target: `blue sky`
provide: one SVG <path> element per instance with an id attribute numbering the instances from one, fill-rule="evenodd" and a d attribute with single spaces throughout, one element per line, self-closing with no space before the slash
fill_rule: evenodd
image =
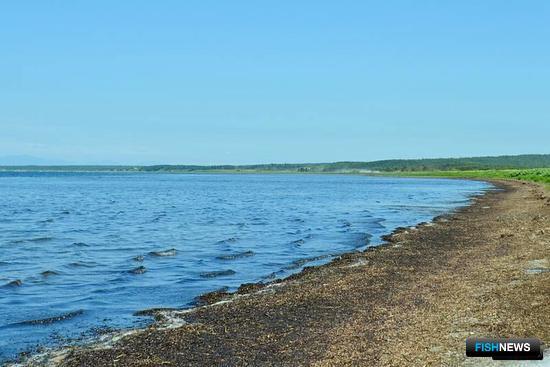
<path id="1" fill-rule="evenodd" d="M 0 156 L 34 156 L 50 163 L 193 163 L 197 164 L 331 161 L 537 153 L 550 153 L 550 1 L 222 1 L 13 1 L 0 4 Z"/>

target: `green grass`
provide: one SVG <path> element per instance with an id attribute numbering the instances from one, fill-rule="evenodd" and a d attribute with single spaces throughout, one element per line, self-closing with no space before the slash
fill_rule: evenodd
<path id="1" fill-rule="evenodd" d="M 413 177 L 439 177 L 462 178 L 496 179 L 511 179 L 535 182 L 544 184 L 548 188 L 550 188 L 550 168 L 541 168 L 537 169 L 508 169 L 498 170 L 494 169 L 484 170 L 470 170 L 458 171 L 454 170 L 448 171 L 425 171 L 403 172 L 393 172 L 387 174 L 391 175 Z"/>

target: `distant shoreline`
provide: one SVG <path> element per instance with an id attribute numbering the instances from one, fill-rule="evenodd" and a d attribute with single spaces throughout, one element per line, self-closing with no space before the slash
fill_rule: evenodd
<path id="1" fill-rule="evenodd" d="M 524 154 L 520 155 L 510 155 L 475 157 L 406 159 L 392 159 L 372 161 L 346 161 L 315 163 L 278 163 L 256 164 L 241 164 L 237 165 L 229 164 L 206 165 L 186 164 L 127 165 L 24 165 L 12 165 L 0 164 L 0 171 L 37 171 L 102 172 L 106 171 L 123 172 L 153 172 L 196 173 L 200 172 L 233 173 L 336 173 L 402 172 L 454 171 L 525 169 L 529 169 L 545 167 L 550 168 L 550 154 Z"/>
<path id="2" fill-rule="evenodd" d="M 505 179 L 522 180 L 543 183 L 550 187 L 550 154 L 523 154 L 519 155 L 487 156 L 483 157 L 410 159 L 394 159 L 362 162 L 358 161 L 344 161 L 328 163 L 281 163 L 234 165 L 177 165 L 171 164 L 149 165 L 11 165 L 0 165 L 0 173 L 12 172 L 19 173 L 31 173 L 35 172 L 52 173 L 160 173 L 169 174 L 351 174 L 381 176 L 458 178 L 473 179 Z"/>

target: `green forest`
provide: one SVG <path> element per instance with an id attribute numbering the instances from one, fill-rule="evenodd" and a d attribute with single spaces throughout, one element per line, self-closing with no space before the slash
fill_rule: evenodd
<path id="1" fill-rule="evenodd" d="M 88 171 L 95 172 L 99 171 L 112 172 L 163 172 L 186 173 L 198 172 L 257 173 L 350 173 L 387 172 L 417 172 L 444 171 L 500 170 L 515 169 L 550 168 L 550 154 L 531 154 L 529 155 L 513 155 L 482 157 L 452 158 L 408 159 L 399 159 L 364 162 L 305 163 L 281 163 L 249 165 L 212 165 L 208 166 L 190 165 L 114 166 L 70 165 L 58 166 L 0 166 L 0 170 L 49 171 Z"/>

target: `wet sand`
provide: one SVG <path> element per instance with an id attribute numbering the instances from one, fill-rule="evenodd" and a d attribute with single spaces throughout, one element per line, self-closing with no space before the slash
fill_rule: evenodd
<path id="1" fill-rule="evenodd" d="M 550 338 L 550 194 L 538 186 L 529 183 L 495 182 L 504 191 L 492 191 L 476 199 L 473 204 L 449 216 L 441 217 L 431 223 L 396 232 L 380 247 L 359 253 L 347 254 L 324 266 L 310 268 L 281 282 L 265 286 L 245 285 L 237 295 L 222 292 L 204 297 L 203 302 L 224 301 L 197 308 L 189 312 L 170 312 L 171 317 L 184 326 L 170 327 L 161 321 L 153 326 L 121 338 L 108 348 L 98 345 L 71 349 L 50 363 L 63 366 L 429 366 L 477 365 L 486 361 L 466 359 L 464 352 L 465 338 L 469 336 L 537 337 L 548 343 Z"/>

